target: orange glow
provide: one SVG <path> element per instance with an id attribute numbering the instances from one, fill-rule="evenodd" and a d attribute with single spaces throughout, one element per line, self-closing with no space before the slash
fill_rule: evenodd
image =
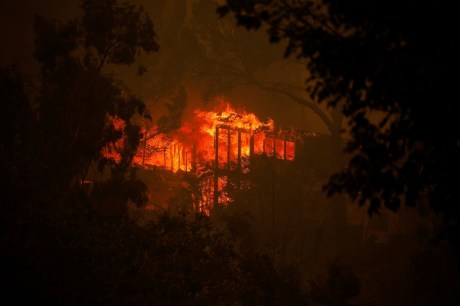
<path id="1" fill-rule="evenodd" d="M 106 124 L 106 129 L 112 128 L 117 131 L 122 133 L 122 137 L 115 142 L 108 145 L 102 149 L 102 154 L 105 158 L 112 159 L 116 162 L 119 163 L 121 159 L 121 155 L 120 152 L 123 147 L 124 139 L 124 131 L 126 124 L 122 119 L 109 116 L 107 119 Z"/>
<path id="2" fill-rule="evenodd" d="M 260 132 L 255 134 L 254 135 L 254 153 L 257 155 L 264 154 L 265 134 Z"/>
<path id="3" fill-rule="evenodd" d="M 144 131 L 145 138 L 141 143 L 134 160 L 135 164 L 147 167 L 152 166 L 160 167 L 175 172 L 180 171 L 195 171 L 199 174 L 207 169 L 216 167 L 216 150 L 217 152 L 217 165 L 219 169 L 235 170 L 247 168 L 251 150 L 251 136 L 254 140 L 254 154 L 259 155 L 264 153 L 265 132 L 273 132 L 274 125 L 271 119 L 266 122 L 259 120 L 255 114 L 244 111 L 235 111 L 228 103 L 213 111 L 204 111 L 197 108 L 194 112 L 194 118 L 186 122 L 177 130 L 166 135 L 162 134 L 152 137 L 152 133 L 157 129 L 153 127 L 150 131 Z M 273 156 L 272 148 L 268 155 Z"/>
<path id="4" fill-rule="evenodd" d="M 292 161 L 295 157 L 295 147 L 296 132 L 279 129 L 275 132 L 273 120 L 261 121 L 255 114 L 244 111 L 236 111 L 227 103 L 222 103 L 212 111 L 195 110 L 193 118 L 184 122 L 179 129 L 165 134 L 157 133 L 158 127 L 154 126 L 141 132 L 145 136 L 141 141 L 134 159 L 133 164 L 147 168 L 158 167 L 170 171 L 176 172 L 180 171 L 191 172 L 199 179 L 199 186 L 200 194 L 194 205 L 197 210 L 209 214 L 212 207 L 218 202 L 221 206 L 232 201 L 225 191 L 228 183 L 226 171 L 237 171 L 243 174 L 248 173 L 251 157 L 264 154 L 278 159 Z M 119 161 L 119 156 L 116 155 L 116 148 L 123 144 L 118 142 L 111 148 L 106 148 L 103 153 L 107 156 Z M 123 130 L 125 123 L 113 120 L 115 128 Z"/>
<path id="5" fill-rule="evenodd" d="M 294 142 L 286 141 L 286 159 L 289 160 L 294 160 L 295 156 L 295 144 Z"/>

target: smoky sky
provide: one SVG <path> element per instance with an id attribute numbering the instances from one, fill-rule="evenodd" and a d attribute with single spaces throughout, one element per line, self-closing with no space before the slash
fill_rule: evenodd
<path id="1" fill-rule="evenodd" d="M 11 0 L 4 0 L 0 2 L 0 17 L 1 23 L 0 32 L 2 44 L 0 51 L 0 55 L 1 65 L 26 61 L 32 56 L 33 48 L 33 19 L 35 14 L 51 18 L 67 19 L 75 16 L 79 13 L 78 4 L 78 0 L 68 0 L 64 1 L 54 0 L 23 0 L 19 1 Z"/>
<path id="2" fill-rule="evenodd" d="M 25 0 L 21 1 L 11 0 L 2 0 L 0 4 L 0 38 L 2 42 L 0 50 L 0 65 L 17 64 L 28 67 L 36 65 L 32 58 L 33 52 L 33 19 L 36 14 L 41 15 L 47 18 L 58 19 L 64 21 L 79 16 L 81 12 L 78 0 Z M 269 117 L 275 120 L 275 124 L 288 128 L 292 127 L 322 133 L 328 133 L 327 128 L 315 114 L 298 103 L 284 97 L 249 86 L 241 86 L 224 94 L 230 103 L 238 108 L 243 108 L 250 112 L 255 112 L 263 121 Z M 200 100 L 200 93 L 204 85 L 191 79 L 187 86 L 190 108 L 201 107 L 213 107 Z M 143 5 L 158 29 L 158 18 L 162 13 L 157 11 L 154 1 L 139 0 L 128 2 Z M 141 82 L 131 77 L 131 86 L 134 90 L 138 90 L 140 95 L 149 103 L 150 98 L 136 82 Z M 152 56 L 161 56 L 161 52 L 168 51 L 161 48 L 162 43 L 165 39 L 158 32 L 158 37 L 160 45 L 160 51 Z M 276 48 L 267 44 L 260 48 Z M 142 82 L 148 86 L 147 75 Z M 185 113 L 189 116 L 194 112 L 190 109 Z M 194 1 L 187 2 L 190 8 Z M 282 52 L 280 52 L 280 61 L 282 58 Z M 168 0 L 168 4 L 175 0 Z M 187 14 L 191 14 L 189 8 Z"/>

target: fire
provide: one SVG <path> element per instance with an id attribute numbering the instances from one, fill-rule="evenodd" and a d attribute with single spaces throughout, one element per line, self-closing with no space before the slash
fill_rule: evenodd
<path id="1" fill-rule="evenodd" d="M 179 171 L 193 173 L 199 180 L 200 197 L 195 199 L 195 209 L 209 214 L 209 209 L 217 204 L 225 204 L 231 202 L 225 188 L 229 183 L 229 173 L 240 173 L 242 178 L 249 170 L 252 158 L 258 155 L 265 155 L 276 159 L 292 161 L 295 157 L 296 143 L 293 131 L 276 129 L 273 120 L 262 121 L 255 114 L 244 111 L 237 111 L 227 103 L 211 111 L 196 109 L 193 118 L 184 122 L 177 130 L 164 134 L 158 133 L 158 127 L 154 126 L 143 130 L 143 138 L 133 161 L 135 165 L 147 168 L 162 168 L 169 171 L 175 172 Z M 122 130 L 124 126 L 118 122 L 113 122 L 116 128 Z M 116 158 L 112 150 L 107 150 L 106 156 Z M 243 189 L 245 185 L 244 179 L 237 185 Z"/>
<path id="2" fill-rule="evenodd" d="M 145 138 L 140 147 L 134 160 L 135 164 L 148 167 L 155 166 L 176 172 L 180 170 L 188 172 L 193 170 L 199 173 L 212 168 L 247 171 L 250 156 L 265 154 L 269 156 L 276 154 L 277 158 L 282 159 L 293 160 L 295 156 L 295 143 L 280 131 L 275 133 L 274 122 L 270 119 L 266 122 L 261 121 L 255 114 L 244 111 L 236 111 L 227 103 L 222 110 L 206 111 L 197 108 L 194 112 L 194 118 L 184 123 L 177 131 L 152 137 L 150 131 L 145 131 Z"/>

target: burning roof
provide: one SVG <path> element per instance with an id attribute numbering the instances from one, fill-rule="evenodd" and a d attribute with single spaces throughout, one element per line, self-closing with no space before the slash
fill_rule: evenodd
<path id="1" fill-rule="evenodd" d="M 306 136 L 313 136 L 317 134 L 276 128 L 273 120 L 262 121 L 255 114 L 244 111 L 236 111 L 228 103 L 219 110 L 207 111 L 196 109 L 193 118 L 185 122 L 177 129 L 168 133 L 160 133 L 156 126 L 144 131 L 144 138 L 139 147 L 132 164 L 145 168 L 158 168 L 173 172 L 192 173 L 199 181 L 199 194 L 194 197 L 194 205 L 198 211 L 209 213 L 211 208 L 217 204 L 224 205 L 232 201 L 225 191 L 231 173 L 241 174 L 238 185 L 242 188 L 245 184 L 244 174 L 249 173 L 250 162 L 254 156 L 263 155 L 279 160 L 291 161 L 295 159 L 296 151 L 296 144 Z M 103 153 L 107 156 L 117 160 L 116 151 L 109 148 Z M 123 123 L 113 119 L 114 127 L 123 132 Z M 161 196 L 155 194 L 156 203 Z M 123 144 L 119 142 L 115 147 Z M 159 206 L 168 205 L 164 203 Z"/>
<path id="2" fill-rule="evenodd" d="M 176 172 L 180 170 L 185 171 L 196 171 L 200 172 L 213 168 L 246 171 L 249 159 L 253 155 L 265 154 L 269 156 L 274 156 L 279 159 L 293 160 L 295 156 L 295 143 L 291 132 L 279 130 L 275 130 L 274 122 L 270 119 L 264 123 L 255 114 L 244 111 L 237 111 L 228 104 L 221 111 L 203 111 L 199 109 L 195 110 L 193 119 L 183 123 L 179 129 L 168 134 L 161 134 L 154 137 L 146 137 L 139 149 L 134 160 L 135 164 L 146 166 L 158 166 Z"/>

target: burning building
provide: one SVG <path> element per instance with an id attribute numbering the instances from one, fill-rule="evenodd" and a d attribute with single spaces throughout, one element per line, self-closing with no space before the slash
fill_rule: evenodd
<path id="1" fill-rule="evenodd" d="M 255 157 L 263 155 L 279 160 L 294 161 L 296 154 L 296 144 L 298 137 L 294 131 L 276 128 L 273 120 L 261 121 L 255 114 L 244 111 L 237 111 L 227 104 L 221 110 L 213 111 L 203 111 L 197 108 L 194 112 L 194 118 L 183 123 L 178 130 L 168 133 L 157 133 L 155 128 L 145 131 L 143 140 L 134 159 L 134 164 L 148 169 L 162 169 L 176 173 L 180 172 L 189 173 L 199 179 L 200 183 L 201 194 L 196 206 L 200 210 L 206 210 L 215 205 L 228 203 L 228 199 L 223 190 L 226 185 L 230 174 L 243 181 L 250 171 L 251 163 Z"/>

